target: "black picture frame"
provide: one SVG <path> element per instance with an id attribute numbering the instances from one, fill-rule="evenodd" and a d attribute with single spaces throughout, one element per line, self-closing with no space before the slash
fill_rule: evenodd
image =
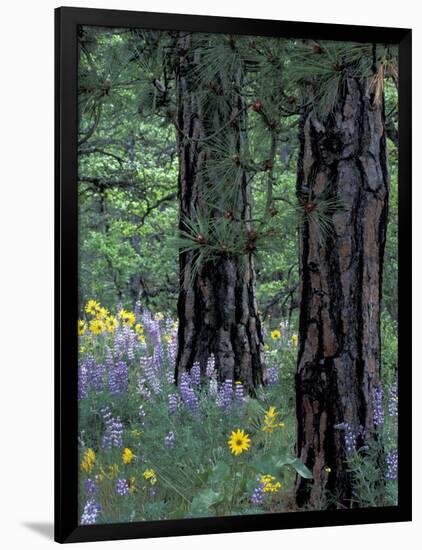
<path id="1" fill-rule="evenodd" d="M 247 19 L 61 7 L 55 10 L 55 312 L 55 540 L 60 543 L 262 530 L 407 521 L 411 520 L 411 245 L 411 30 L 405 29 Z M 399 421 L 398 442 L 400 454 L 398 477 L 398 506 L 345 510 L 297 512 L 115 524 L 79 526 L 77 504 L 78 478 L 77 429 L 77 334 L 74 328 L 78 317 L 77 300 L 78 283 L 77 194 L 77 61 L 77 25 L 91 25 L 109 27 L 139 27 L 147 29 L 198 31 L 210 33 L 225 33 L 397 44 L 399 49 L 399 286 Z"/>

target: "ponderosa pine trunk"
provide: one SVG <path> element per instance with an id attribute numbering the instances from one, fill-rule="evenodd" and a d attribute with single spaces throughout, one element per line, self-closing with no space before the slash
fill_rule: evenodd
<path id="1" fill-rule="evenodd" d="M 196 274 L 192 274 L 196 252 L 181 252 L 180 257 L 180 287 L 178 301 L 178 352 L 176 364 L 176 381 L 182 373 L 190 370 L 194 362 L 199 362 L 203 374 L 210 354 L 214 355 L 219 380 L 241 381 L 245 388 L 250 392 L 263 382 L 263 341 L 255 294 L 256 281 L 253 255 L 246 253 L 238 257 L 220 251 L 217 258 L 203 264 Z M 203 97 L 205 92 L 198 89 L 198 54 L 192 46 L 190 36 L 180 37 L 178 44 L 179 62 L 176 73 L 179 174 L 180 229 L 185 230 L 184 219 L 194 219 L 195 215 L 209 210 L 207 199 L 207 186 L 217 184 L 205 176 L 207 165 L 213 155 L 210 136 L 217 133 L 219 140 L 228 139 L 235 140 L 239 158 L 247 138 L 245 105 L 240 94 L 225 90 L 224 77 L 212 84 L 227 103 L 228 119 L 206 108 Z M 251 209 L 251 191 L 246 174 L 242 172 L 239 199 L 236 209 L 236 218 L 248 228 Z M 223 208 L 211 210 L 211 216 L 223 216 Z"/>
<path id="2" fill-rule="evenodd" d="M 296 498 L 298 505 L 319 509 L 326 504 L 325 498 L 329 493 L 340 505 L 351 506 L 352 482 L 346 462 L 347 447 L 362 447 L 374 427 L 373 393 L 380 385 L 380 304 L 389 189 L 389 177 L 384 119 L 384 104 L 369 92 L 367 81 L 350 78 L 345 81 L 335 112 L 319 119 L 313 111 L 302 116 L 300 138 L 301 145 L 298 175 L 298 196 L 302 198 L 303 208 L 311 213 L 321 196 L 335 197 L 339 204 L 332 216 L 332 232 L 323 239 L 305 221 L 300 244 L 300 267 L 301 291 L 298 367 L 296 381 L 297 409 L 297 454 L 313 473 L 313 480 L 297 479 Z M 312 197 L 304 202 L 302 193 L 304 188 Z"/>

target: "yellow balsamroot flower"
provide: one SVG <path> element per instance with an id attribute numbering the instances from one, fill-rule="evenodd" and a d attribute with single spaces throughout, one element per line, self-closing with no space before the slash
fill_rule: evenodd
<path id="1" fill-rule="evenodd" d="M 106 327 L 104 322 L 100 319 L 94 319 L 90 321 L 90 329 L 91 333 L 96 334 L 100 334 L 105 331 Z"/>
<path id="2" fill-rule="evenodd" d="M 90 448 L 88 448 L 85 452 L 82 460 L 80 466 L 81 470 L 87 473 L 90 473 L 93 469 L 95 465 L 95 460 L 96 456 L 94 451 Z"/>
<path id="3" fill-rule="evenodd" d="M 138 338 L 139 342 L 144 343 L 145 343 L 145 337 L 144 335 L 140 335 Z"/>
<path id="4" fill-rule="evenodd" d="M 278 414 L 279 414 L 274 406 L 270 406 L 264 417 L 264 424 L 263 431 L 266 432 L 271 433 L 278 427 L 282 428 L 285 426 L 283 422 L 278 422 L 277 419 Z"/>
<path id="5" fill-rule="evenodd" d="M 151 484 L 152 485 L 153 485 L 157 482 L 157 478 L 155 473 L 153 469 L 147 469 L 143 472 L 143 476 L 147 481 L 149 480 Z"/>
<path id="6" fill-rule="evenodd" d="M 99 303 L 97 301 L 93 300 L 89 300 L 86 305 L 85 307 L 85 311 L 90 314 L 95 315 L 100 308 L 101 307 Z"/>
<path id="7" fill-rule="evenodd" d="M 107 332 L 112 333 L 110 334 L 114 333 L 115 330 L 118 325 L 118 321 L 115 317 L 109 316 L 105 318 L 105 325 Z"/>
<path id="8" fill-rule="evenodd" d="M 277 329 L 276 329 L 272 331 L 271 334 L 272 339 L 275 340 L 279 339 L 281 336 L 281 332 Z"/>
<path id="9" fill-rule="evenodd" d="M 267 475 L 262 475 L 260 478 L 260 482 L 263 486 L 263 492 L 270 493 L 274 493 L 279 492 L 282 486 L 280 482 L 273 482 L 276 480 L 275 476 Z"/>
<path id="10" fill-rule="evenodd" d="M 293 334 L 291 338 L 291 339 L 293 346 L 297 347 L 298 343 L 298 336 L 297 334 Z"/>
<path id="11" fill-rule="evenodd" d="M 232 431 L 231 438 L 227 441 L 232 453 L 236 456 L 249 449 L 250 445 L 250 440 L 249 435 L 242 430 L 238 429 L 237 431 Z"/>
<path id="12" fill-rule="evenodd" d="M 87 326 L 85 321 L 80 319 L 78 321 L 78 335 L 81 336 L 86 332 Z"/>
<path id="13" fill-rule="evenodd" d="M 142 326 L 138 323 L 135 326 L 135 332 L 138 334 L 143 334 L 144 332 L 144 330 Z"/>
<path id="14" fill-rule="evenodd" d="M 130 464 L 132 461 L 134 457 L 134 455 L 131 449 L 129 448 L 125 448 L 122 454 L 122 460 L 124 464 Z"/>
<path id="15" fill-rule="evenodd" d="M 121 309 L 118 314 L 124 325 L 132 326 L 135 324 L 136 318 L 134 313 L 126 310 L 125 309 Z"/>
<path id="16" fill-rule="evenodd" d="M 102 307 L 98 307 L 96 315 L 98 319 L 105 319 L 109 316 L 109 312 L 106 308 Z"/>

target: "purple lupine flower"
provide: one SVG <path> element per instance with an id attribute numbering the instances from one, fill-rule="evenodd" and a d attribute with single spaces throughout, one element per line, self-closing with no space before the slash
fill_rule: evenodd
<path id="1" fill-rule="evenodd" d="M 397 417 L 398 415 L 398 391 L 397 380 L 393 385 L 390 392 L 389 396 L 388 409 L 388 413 L 390 417 Z"/>
<path id="2" fill-rule="evenodd" d="M 116 480 L 116 486 L 115 484 L 116 493 L 120 496 L 124 496 L 128 494 L 129 494 L 129 484 L 127 480 L 125 479 L 121 479 L 121 478 Z"/>
<path id="3" fill-rule="evenodd" d="M 278 367 L 274 366 L 275 367 L 269 367 L 267 370 L 267 381 L 269 385 L 277 385 L 279 382 L 279 374 Z"/>
<path id="4" fill-rule="evenodd" d="M 137 346 L 137 340 L 136 335 L 135 333 L 131 331 L 127 338 L 127 354 L 128 358 L 131 362 L 135 360 L 135 350 Z"/>
<path id="5" fill-rule="evenodd" d="M 102 391 L 103 387 L 104 376 L 105 370 L 105 366 L 102 364 L 94 364 L 89 374 L 89 379 L 90 385 L 92 389 L 98 392 Z"/>
<path id="6" fill-rule="evenodd" d="M 101 391 L 103 388 L 103 380 L 105 369 L 104 365 L 100 364 L 96 364 L 92 355 L 87 355 L 79 366 L 78 375 L 78 393 L 79 399 L 83 399 L 87 397 L 90 389 L 97 391 Z"/>
<path id="7" fill-rule="evenodd" d="M 125 336 L 123 330 L 119 327 L 117 327 L 114 332 L 113 345 L 113 350 L 116 357 L 121 358 L 122 358 L 125 350 Z"/>
<path id="8" fill-rule="evenodd" d="M 174 385 L 175 381 L 175 372 L 173 367 L 170 368 L 165 371 L 165 378 L 168 384 L 170 385 Z"/>
<path id="9" fill-rule="evenodd" d="M 114 395 L 124 393 L 128 390 L 129 379 L 128 366 L 124 361 L 120 360 L 111 370 L 108 375 L 109 379 L 108 381 L 109 389 L 110 393 Z"/>
<path id="10" fill-rule="evenodd" d="M 199 386 L 201 381 L 201 378 L 200 365 L 198 362 L 194 362 L 192 367 L 190 371 L 191 383 L 193 385 Z"/>
<path id="11" fill-rule="evenodd" d="M 232 406 L 233 398 L 233 383 L 231 379 L 226 379 L 223 383 L 218 394 L 217 401 L 217 405 L 221 408 L 227 413 L 229 412 Z"/>
<path id="12" fill-rule="evenodd" d="M 169 414 L 173 414 L 177 411 L 178 403 L 178 398 L 176 394 L 174 393 L 172 393 L 168 395 L 168 408 Z"/>
<path id="13" fill-rule="evenodd" d="M 244 392 L 244 388 L 241 382 L 237 381 L 235 384 L 234 394 L 234 398 L 236 402 L 236 403 L 240 405 L 244 403 L 245 399 Z"/>
<path id="14" fill-rule="evenodd" d="M 155 395 L 159 395 L 161 392 L 161 386 L 160 381 L 157 374 L 159 369 L 159 363 L 155 354 L 151 357 L 142 357 L 140 363 L 145 375 L 146 380 L 148 383 L 148 387 L 152 389 L 152 390 Z"/>
<path id="15" fill-rule="evenodd" d="M 107 372 L 109 372 L 114 368 L 114 364 L 113 355 L 111 350 L 107 345 L 105 348 L 105 367 Z"/>
<path id="16" fill-rule="evenodd" d="M 351 453 L 355 451 L 358 437 L 364 436 L 364 429 L 361 425 L 356 427 L 347 422 L 343 422 L 334 426 L 336 428 L 344 431 L 344 436 L 345 448 L 347 453 Z"/>
<path id="17" fill-rule="evenodd" d="M 97 485 L 95 481 L 93 479 L 89 478 L 85 480 L 85 490 L 87 497 L 91 498 L 94 497 L 97 490 Z"/>
<path id="18" fill-rule="evenodd" d="M 165 444 L 168 449 L 172 449 L 174 447 L 175 443 L 175 435 L 173 431 L 170 431 L 166 437 L 165 438 Z"/>
<path id="19" fill-rule="evenodd" d="M 215 358 L 213 354 L 211 354 L 208 359 L 207 361 L 206 370 L 206 376 L 211 379 L 213 375 L 215 372 Z"/>
<path id="20" fill-rule="evenodd" d="M 107 407 L 104 409 L 102 409 L 103 420 L 105 425 L 105 432 L 104 432 L 102 445 L 105 450 L 109 450 L 114 447 L 117 448 L 121 448 L 123 445 L 123 425 L 119 417 L 113 417 L 109 408 Z"/>
<path id="21" fill-rule="evenodd" d="M 101 509 L 100 505 L 93 499 L 88 499 L 84 507 L 83 513 L 81 517 L 81 522 L 80 520 L 81 525 L 95 524 Z"/>
<path id="22" fill-rule="evenodd" d="M 398 453 L 396 449 L 394 449 L 387 454 L 386 459 L 387 472 L 386 473 L 386 479 L 393 481 L 397 479 L 398 463 Z"/>
<path id="23" fill-rule="evenodd" d="M 79 365 L 78 372 L 78 400 L 85 399 L 88 397 L 88 373 L 86 363 L 85 361 Z"/>
<path id="24" fill-rule="evenodd" d="M 162 363 L 164 356 L 164 352 L 161 339 L 160 325 L 159 321 L 152 319 L 150 312 L 144 311 L 143 314 L 143 324 L 156 354 L 160 364 Z"/>
<path id="25" fill-rule="evenodd" d="M 217 397 L 218 393 L 218 384 L 217 379 L 215 373 L 214 373 L 211 378 L 209 384 L 209 394 L 214 397 Z"/>
<path id="26" fill-rule="evenodd" d="M 173 336 L 170 342 L 168 342 L 167 347 L 167 352 L 169 365 L 172 367 L 172 371 L 173 373 L 177 354 L 177 340 L 176 335 L 173 335 Z"/>
<path id="27" fill-rule="evenodd" d="M 180 385 L 179 387 L 180 393 L 183 403 L 187 409 L 193 413 L 199 413 L 199 401 L 197 396 L 195 392 L 191 386 L 191 382 L 189 374 L 185 372 L 183 372 L 180 378 Z"/>
<path id="28" fill-rule="evenodd" d="M 141 309 L 141 303 L 138 299 L 135 304 L 134 311 L 135 319 L 138 321 L 140 319 Z"/>
<path id="29" fill-rule="evenodd" d="M 264 488 L 266 484 L 260 481 L 259 475 L 256 479 L 259 484 L 259 486 L 255 488 L 251 496 L 251 501 L 252 505 L 257 506 L 262 506 L 264 502 Z"/>
<path id="30" fill-rule="evenodd" d="M 384 393 L 382 387 L 376 387 L 373 392 L 373 420 L 376 427 L 384 425 L 384 420 L 383 399 Z"/>

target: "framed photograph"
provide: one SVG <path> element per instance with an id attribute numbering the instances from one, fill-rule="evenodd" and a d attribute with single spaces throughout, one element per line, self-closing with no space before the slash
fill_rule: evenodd
<path id="1" fill-rule="evenodd" d="M 56 412 L 55 539 L 66 542 L 401 521 L 411 520 L 411 30 L 405 29 L 336 25 L 71 8 L 56 9 L 56 63 Z"/>

